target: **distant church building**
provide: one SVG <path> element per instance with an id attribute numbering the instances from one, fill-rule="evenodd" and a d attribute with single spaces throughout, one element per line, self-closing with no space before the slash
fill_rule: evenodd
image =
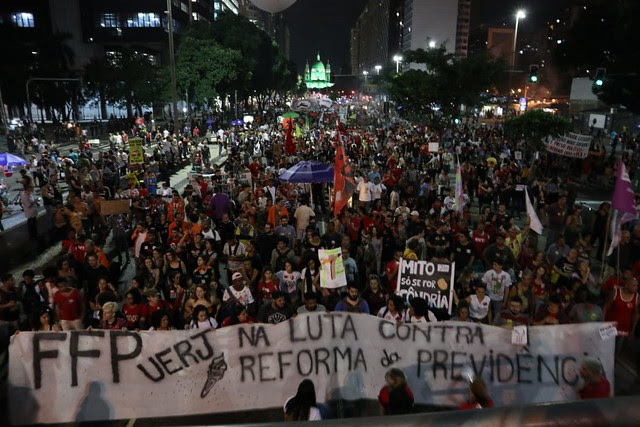
<path id="1" fill-rule="evenodd" d="M 304 77 L 305 84 L 308 89 L 321 89 L 334 86 L 331 82 L 331 68 L 329 62 L 327 61 L 326 67 L 320 59 L 320 55 L 318 52 L 317 61 L 310 69 L 308 61 L 305 66 Z"/>

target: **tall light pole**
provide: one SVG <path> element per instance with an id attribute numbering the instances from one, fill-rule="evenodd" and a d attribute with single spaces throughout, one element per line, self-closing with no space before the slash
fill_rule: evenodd
<path id="1" fill-rule="evenodd" d="M 177 98 L 176 70 L 174 46 L 174 37 L 172 13 L 172 4 L 171 0 L 167 0 L 168 31 L 170 68 L 171 84 L 172 110 L 174 126 L 174 132 L 179 132 Z"/>
<path id="2" fill-rule="evenodd" d="M 380 73 L 381 68 L 382 70 L 382 66 L 380 65 L 375 65 L 376 74 L 379 75 Z"/>
<path id="3" fill-rule="evenodd" d="M 364 70 L 362 73 L 364 76 L 365 85 L 367 82 L 367 77 L 369 73 L 367 70 Z"/>
<path id="4" fill-rule="evenodd" d="M 399 73 L 399 64 L 402 60 L 403 59 L 402 56 L 398 55 L 395 55 L 393 58 L 393 59 L 396 63 L 396 73 Z"/>
<path id="5" fill-rule="evenodd" d="M 511 68 L 514 69 L 515 67 L 515 61 L 517 46 L 517 39 L 519 23 L 519 20 L 522 19 L 526 18 L 526 14 L 524 10 L 518 10 L 516 13 L 516 18 L 514 35 L 513 46 L 511 64 Z"/>

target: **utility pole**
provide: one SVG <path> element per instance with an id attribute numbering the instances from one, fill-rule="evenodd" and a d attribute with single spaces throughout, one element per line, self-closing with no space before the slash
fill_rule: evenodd
<path id="1" fill-rule="evenodd" d="M 5 111 L 5 106 L 3 100 L 2 92 L 0 87 L 0 121 L 2 122 L 2 126 L 0 129 L 0 134 L 8 135 L 8 131 L 9 127 L 8 118 Z"/>
<path id="2" fill-rule="evenodd" d="M 169 37 L 169 56 L 170 64 L 171 86 L 172 108 L 174 127 L 174 132 L 179 132 L 177 101 L 176 67 L 175 63 L 174 40 L 174 33 L 172 13 L 172 4 L 171 0 L 167 0 L 168 27 Z"/>

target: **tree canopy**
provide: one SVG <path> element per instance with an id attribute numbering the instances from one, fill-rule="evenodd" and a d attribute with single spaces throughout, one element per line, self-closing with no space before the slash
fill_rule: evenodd
<path id="1" fill-rule="evenodd" d="M 437 127 L 446 121 L 460 114 L 461 105 L 471 109 L 481 104 L 482 94 L 494 87 L 504 66 L 483 52 L 457 61 L 452 53 L 447 53 L 445 46 L 437 48 L 426 50 L 421 49 L 405 52 L 405 62 L 418 65 L 420 69 L 410 69 L 390 77 L 388 87 L 390 96 L 398 105 L 400 114 L 412 119 L 426 122 Z"/>
<path id="2" fill-rule="evenodd" d="M 507 137 L 514 140 L 524 140 L 527 148 L 532 151 L 541 149 L 544 141 L 548 136 L 555 136 L 568 132 L 571 128 L 569 121 L 559 116 L 548 113 L 541 110 L 532 110 L 522 115 L 508 119 L 504 123 L 504 132 Z"/>

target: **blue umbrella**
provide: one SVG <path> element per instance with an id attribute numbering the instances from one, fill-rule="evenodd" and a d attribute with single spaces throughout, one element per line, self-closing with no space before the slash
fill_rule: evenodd
<path id="1" fill-rule="evenodd" d="M 278 178 L 282 181 L 293 183 L 311 183 L 332 182 L 334 179 L 334 170 L 333 166 L 314 161 L 302 161 L 283 172 Z"/>
<path id="2" fill-rule="evenodd" d="M 13 167 L 14 166 L 23 166 L 27 164 L 26 160 L 20 157 L 14 155 L 10 153 L 0 153 L 0 166 L 6 167 L 9 166 Z"/>

